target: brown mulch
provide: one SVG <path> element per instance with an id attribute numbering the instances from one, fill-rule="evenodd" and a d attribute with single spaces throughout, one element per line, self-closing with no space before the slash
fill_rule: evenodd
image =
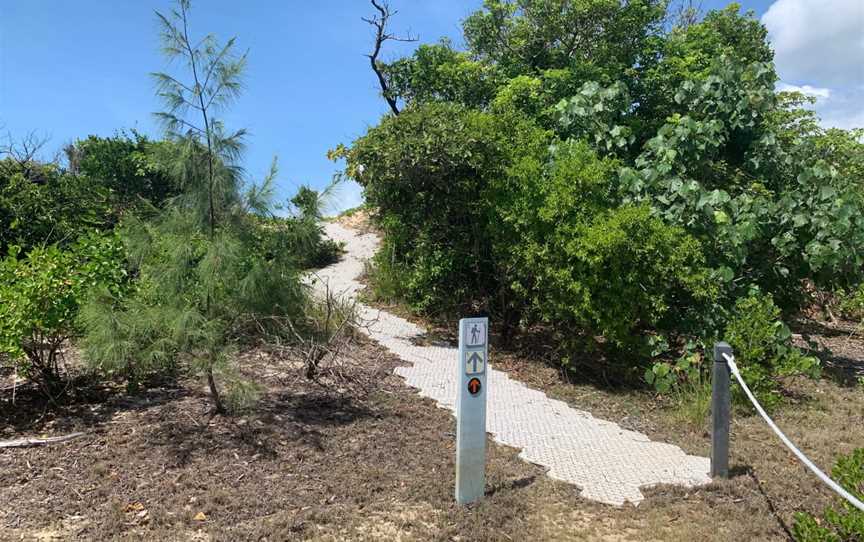
<path id="1" fill-rule="evenodd" d="M 236 417 L 210 416 L 210 405 L 203 386 L 191 381 L 177 388 L 154 388 L 136 396 L 126 396 L 116 386 L 106 386 L 61 408 L 18 417 L 20 410 L 34 408 L 39 400 L 23 391 L 14 407 L 6 395 L 0 396 L 2 435 L 39 435 L 81 430 L 89 435 L 64 445 L 0 451 L 0 540 L 128 539 L 189 540 L 386 539 L 405 535 L 425 539 L 447 539 L 459 535 L 477 538 L 500 529 L 519 529 L 519 517 L 529 512 L 527 503 L 518 502 L 521 489 L 538 483 L 538 491 L 575 497 L 575 489 L 543 479 L 542 470 L 518 460 L 512 449 L 489 447 L 488 501 L 475 509 L 461 509 L 452 502 L 454 459 L 454 422 L 449 414 L 413 394 L 391 370 L 398 363 L 374 345 L 360 343 L 344 356 L 369 363 L 353 367 L 355 379 L 343 365 L 344 381 L 311 383 L 295 376 L 296 361 L 286 360 L 284 372 L 277 371 L 280 360 L 258 353 L 244 357 L 268 375 L 268 387 L 256 408 Z M 379 380 L 374 388 L 351 386 L 371 374 Z"/>
<path id="2" fill-rule="evenodd" d="M 0 451 L 0 540 L 620 540 L 785 540 L 796 510 L 820 511 L 833 498 L 780 444 L 757 417 L 736 415 L 733 422 L 732 453 L 733 479 L 694 489 L 660 487 L 646 490 L 647 499 L 638 507 L 613 508 L 579 498 L 579 488 L 548 479 L 541 468 L 518 459 L 516 450 L 489 443 L 486 498 L 476 506 L 460 507 L 453 502 L 455 425 L 451 414 L 417 395 L 391 372 L 398 362 L 376 345 L 361 340 L 344 351 L 337 375 L 312 383 L 300 377 L 301 364 L 288 353 L 254 350 L 241 357 L 246 371 L 262 375 L 265 387 L 261 401 L 251 410 L 235 417 L 211 416 L 205 387 L 196 381 L 153 387 L 133 396 L 112 384 L 79 382 L 82 391 L 61 407 L 42 404 L 26 387 L 19 388 L 15 406 L 8 392 L 0 392 L 0 439 L 51 436 L 84 430 L 88 436 L 58 445 Z M 674 421 L 665 405 L 644 392 L 608 389 L 566 380 L 555 368 L 498 347 L 491 356 L 494 366 L 579 408 L 703 455 L 709 453 L 708 427 L 694 427 Z M 827 380 L 789 383 L 798 393 L 798 404 L 778 411 L 776 420 L 818 464 L 829 467 L 837 455 L 864 445 L 860 422 L 864 409 L 864 390 Z M 425 338 L 432 342 L 453 340 L 446 331 Z"/>
<path id="3" fill-rule="evenodd" d="M 859 323 L 842 320 L 831 322 L 809 319 L 803 319 L 794 323 L 795 337 L 799 346 L 815 348 L 817 354 L 821 357 L 826 373 L 834 380 L 848 386 L 854 386 L 859 383 L 859 378 L 864 380 L 864 327 Z"/>

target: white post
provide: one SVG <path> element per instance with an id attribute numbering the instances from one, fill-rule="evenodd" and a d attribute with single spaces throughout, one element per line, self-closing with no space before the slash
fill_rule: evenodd
<path id="1" fill-rule="evenodd" d="M 456 487 L 455 494 L 457 503 L 463 504 L 471 503 L 483 497 L 485 489 L 486 410 L 488 350 L 488 318 L 460 319 L 459 334 L 459 349 L 457 367 L 458 372 L 456 458 Z"/>

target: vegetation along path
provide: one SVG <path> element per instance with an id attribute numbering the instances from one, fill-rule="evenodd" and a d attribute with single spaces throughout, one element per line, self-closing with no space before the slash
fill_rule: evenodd
<path id="1" fill-rule="evenodd" d="M 621 505 L 628 501 L 637 505 L 643 498 L 640 488 L 660 484 L 692 486 L 710 482 L 709 459 L 685 454 L 678 446 L 652 441 L 643 434 L 623 429 L 616 424 L 595 418 L 587 412 L 579 411 L 509 378 L 506 373 L 490 368 L 487 422 L 487 430 L 497 442 L 521 449 L 520 457 L 527 461 L 546 467 L 550 477 L 581 487 L 583 497 L 609 504 Z M 414 366 L 397 368 L 396 372 L 424 396 L 434 399 L 440 407 L 455 411 L 456 377 L 454 365 L 458 350 L 449 346 L 418 346 L 412 339 L 424 335 L 425 330 L 402 318 L 374 308 L 358 305 L 359 318 L 365 325 L 361 328 L 383 346 Z M 374 254 L 379 241 L 374 234 L 362 234 L 338 224 L 326 224 L 326 232 L 332 239 L 345 243 L 346 253 L 340 261 L 318 272 L 318 288 L 322 291 L 326 288 L 337 297 L 354 299 L 362 286 L 358 280 L 364 270 L 364 261 Z"/>

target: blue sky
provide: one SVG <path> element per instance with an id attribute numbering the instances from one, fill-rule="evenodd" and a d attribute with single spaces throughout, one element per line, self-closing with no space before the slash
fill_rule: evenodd
<path id="1" fill-rule="evenodd" d="M 371 12 L 365 0 L 321 0 L 314 2 L 263 0 L 240 3 L 233 0 L 201 0 L 193 2 L 192 27 L 193 33 L 213 32 L 222 39 L 236 35 L 240 46 L 250 51 L 245 93 L 224 120 L 229 127 L 246 127 L 250 132 L 245 164 L 251 179 L 261 179 L 275 154 L 280 158 L 280 198 L 289 197 L 300 183 L 320 187 L 327 184 L 338 166 L 326 160 L 325 152 L 339 143 L 349 143 L 377 121 L 387 109 L 364 55 L 371 45 L 371 28 L 359 19 Z M 107 136 L 122 128 L 133 128 L 152 136 L 160 135 L 150 113 L 160 108 L 149 73 L 167 67 L 158 50 L 157 27 L 153 10 L 170 10 L 170 0 L 0 0 L 0 128 L 18 137 L 33 130 L 50 138 L 48 155 L 73 139 L 93 134 Z M 864 24 L 860 0 L 756 0 L 742 2 L 744 9 L 770 15 L 769 29 L 780 38 L 787 53 L 777 53 L 784 84 L 807 90 L 819 98 L 821 107 L 841 125 L 856 117 L 864 90 Z M 399 10 L 392 29 L 419 35 L 422 42 L 434 42 L 444 35 L 461 45 L 460 20 L 480 6 L 482 0 L 391 0 Z M 820 48 L 832 42 L 832 58 L 843 52 L 844 42 L 837 44 L 838 27 L 845 23 L 847 64 L 827 68 Z M 335 198 L 334 209 L 354 206 L 360 198 L 357 186 L 345 185 Z M 409 53 L 414 45 L 387 43 L 386 60 Z M 726 2 L 703 1 L 705 9 L 724 6 Z M 808 24 L 815 16 L 824 30 Z"/>

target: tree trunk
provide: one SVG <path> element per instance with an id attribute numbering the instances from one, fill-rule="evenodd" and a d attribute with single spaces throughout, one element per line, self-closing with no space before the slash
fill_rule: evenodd
<path id="1" fill-rule="evenodd" d="M 215 412 L 219 414 L 224 414 L 225 410 L 214 378 L 212 368 L 207 368 L 207 378 L 212 398 L 213 398 L 215 408 Z"/>

